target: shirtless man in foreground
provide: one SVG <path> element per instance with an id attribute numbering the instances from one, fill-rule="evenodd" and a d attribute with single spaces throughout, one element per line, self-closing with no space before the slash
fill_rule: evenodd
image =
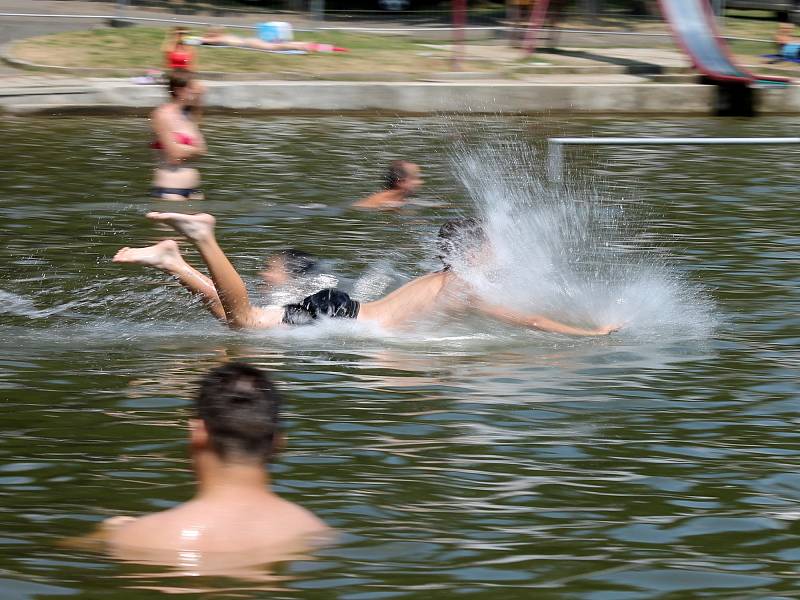
<path id="1" fill-rule="evenodd" d="M 352 204 L 356 208 L 378 210 L 396 210 L 406 205 L 410 196 L 420 187 L 423 181 L 420 175 L 420 169 L 418 165 L 410 162 L 397 160 L 391 163 L 385 176 L 385 189 Z"/>
<path id="2" fill-rule="evenodd" d="M 203 299 L 208 309 L 232 328 L 271 328 L 279 326 L 308 324 L 322 317 L 355 319 L 376 324 L 387 330 L 407 327 L 415 320 L 437 311 L 449 313 L 473 310 L 497 320 L 524 327 L 568 335 L 583 336 L 607 335 L 620 327 L 612 325 L 589 329 L 567 325 L 537 314 L 526 313 L 483 301 L 452 269 L 453 260 L 461 256 L 477 264 L 490 251 L 484 230 L 475 219 L 461 219 L 446 222 L 440 229 L 438 240 L 444 269 L 414 279 L 379 300 L 361 303 L 350 298 L 348 294 L 336 289 L 325 289 L 305 298 L 298 303 L 282 306 L 256 307 L 251 304 L 243 281 L 217 243 L 214 232 L 215 220 L 213 215 L 151 212 L 146 215 L 152 221 L 169 225 L 188 238 L 199 251 L 210 272 L 210 279 L 186 263 L 181 256 L 175 241 L 167 240 L 146 248 L 121 248 L 114 257 L 114 262 L 138 264 L 157 268 L 176 277 L 182 285 Z"/>
<path id="3" fill-rule="evenodd" d="M 120 558 L 135 560 L 149 558 L 161 563 L 180 565 L 188 555 L 200 562 L 202 553 L 239 553 L 258 563 L 259 557 L 270 556 L 293 545 L 298 549 L 309 537 L 322 535 L 330 529 L 310 512 L 278 496 L 269 489 L 269 476 L 264 465 L 282 444 L 279 422 L 280 397 L 265 374 L 250 365 L 232 363 L 211 370 L 202 381 L 196 403 L 196 417 L 190 420 L 190 450 L 198 488 L 194 499 L 167 510 L 138 518 L 114 517 L 104 524 L 105 538 L 110 550 Z"/>

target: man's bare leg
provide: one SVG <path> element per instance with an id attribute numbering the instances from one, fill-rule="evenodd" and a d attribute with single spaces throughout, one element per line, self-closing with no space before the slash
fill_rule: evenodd
<path id="1" fill-rule="evenodd" d="M 165 240 L 152 246 L 141 248 L 126 248 L 119 249 L 112 262 L 136 264 L 153 267 L 163 271 L 173 276 L 188 290 L 193 294 L 200 296 L 207 309 L 219 320 L 226 322 L 226 316 L 212 280 L 188 264 L 181 255 L 177 243 L 173 240 Z"/>
<path id="2" fill-rule="evenodd" d="M 230 326 L 239 328 L 253 326 L 257 316 L 251 304 L 243 281 L 217 243 L 214 233 L 215 217 L 204 213 L 192 215 L 177 213 L 150 212 L 145 216 L 152 221 L 166 223 L 188 238 L 197 248 L 208 268 L 219 298 Z"/>

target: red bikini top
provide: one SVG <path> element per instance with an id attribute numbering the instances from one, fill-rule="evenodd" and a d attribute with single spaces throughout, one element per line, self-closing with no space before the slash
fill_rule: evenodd
<path id="1" fill-rule="evenodd" d="M 189 68 L 191 60 L 191 55 L 188 51 L 176 49 L 167 54 L 168 67 L 171 69 L 185 69 Z"/>
<path id="2" fill-rule="evenodd" d="M 172 132 L 176 142 L 183 145 L 194 146 L 194 139 L 192 136 L 185 134 L 181 132 Z M 159 150 L 163 149 L 163 146 L 159 140 L 156 140 L 150 143 L 150 148 L 154 149 Z"/>

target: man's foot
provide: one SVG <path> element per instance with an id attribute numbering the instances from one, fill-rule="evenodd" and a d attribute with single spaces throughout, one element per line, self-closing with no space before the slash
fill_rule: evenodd
<path id="1" fill-rule="evenodd" d="M 173 240 L 164 240 L 154 245 L 142 248 L 133 248 L 125 247 L 119 250 L 113 258 L 113 262 L 120 263 L 127 263 L 136 264 L 153 267 L 166 271 L 171 272 L 177 269 L 183 261 L 177 243 Z"/>
<path id="2" fill-rule="evenodd" d="M 153 221 L 167 224 L 188 238 L 193 241 L 202 241 L 213 236 L 215 223 L 215 219 L 212 215 L 204 213 L 196 214 L 192 215 L 180 213 L 158 212 L 149 212 L 144 216 Z"/>

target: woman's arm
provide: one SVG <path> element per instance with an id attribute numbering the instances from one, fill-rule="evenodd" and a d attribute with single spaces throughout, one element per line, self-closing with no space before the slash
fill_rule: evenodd
<path id="1" fill-rule="evenodd" d="M 606 326 L 595 329 L 586 329 L 567 325 L 540 315 L 519 312 L 500 306 L 490 304 L 480 301 L 471 305 L 481 312 L 500 321 L 529 328 L 561 334 L 577 336 L 595 336 L 606 335 L 618 330 L 620 326 Z"/>
<path id="2" fill-rule="evenodd" d="M 200 135 L 195 146 L 180 143 L 175 139 L 169 118 L 162 110 L 158 109 L 154 113 L 152 122 L 154 131 L 168 162 L 175 164 L 194 156 L 205 154 L 205 142 Z"/>

